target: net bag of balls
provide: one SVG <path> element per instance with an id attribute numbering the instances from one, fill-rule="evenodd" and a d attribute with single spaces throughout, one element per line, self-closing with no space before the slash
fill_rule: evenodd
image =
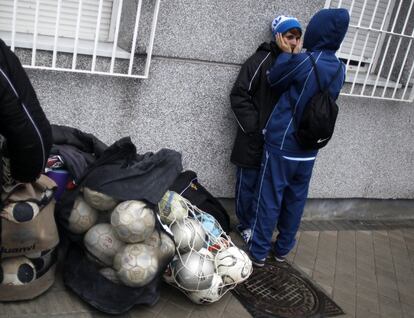
<path id="1" fill-rule="evenodd" d="M 184 293 L 189 299 L 198 304 L 206 304 L 218 301 L 224 294 L 247 279 L 252 272 L 252 264 L 247 254 L 242 250 L 235 246 L 231 239 L 221 227 L 218 221 L 211 215 L 199 209 L 183 197 L 172 191 L 168 191 L 158 204 L 158 209 L 162 222 L 166 223 L 173 235 L 176 248 L 176 254 L 168 266 L 163 276 L 164 280 Z"/>
<path id="2" fill-rule="evenodd" d="M 182 169 L 181 164 L 176 168 L 170 169 L 176 164 L 165 162 L 168 158 L 155 161 L 149 156 L 136 157 L 136 149 L 128 140 L 120 141 L 107 149 L 102 156 L 93 165 L 88 167 L 87 173 L 80 181 L 75 189 L 66 190 L 58 203 L 56 210 L 62 236 L 70 242 L 63 266 L 63 278 L 65 285 L 86 302 L 102 312 L 113 314 L 122 314 L 136 305 L 153 305 L 159 300 L 160 294 L 159 288 L 165 268 L 174 255 L 175 247 L 172 237 L 163 227 L 154 208 L 169 186 Z M 170 178 L 171 182 L 161 177 L 166 169 L 176 171 Z M 174 152 L 174 157 L 179 156 Z"/>
<path id="3" fill-rule="evenodd" d="M 150 203 L 138 200 L 132 200 L 120 201 L 86 187 L 80 187 L 77 191 L 72 193 L 77 193 L 71 210 L 66 219 L 64 232 L 66 237 L 71 239 L 64 261 L 63 277 L 65 285 L 73 291 L 86 302 L 103 312 L 113 314 L 121 314 L 138 304 L 153 305 L 159 300 L 159 286 L 163 272 L 174 255 L 175 247 L 173 239 L 163 228 Z M 67 193 L 63 197 L 63 203 L 68 198 Z"/>
<path id="4" fill-rule="evenodd" d="M 59 242 L 59 238 L 54 216 L 54 210 L 55 202 L 53 196 L 56 184 L 44 174 L 34 183 L 17 184 L 6 192 L 2 192 L 2 206 L 0 216 L 0 301 L 11 301 L 32 299 L 38 296 L 51 287 L 54 282 L 57 256 L 55 248 Z"/>

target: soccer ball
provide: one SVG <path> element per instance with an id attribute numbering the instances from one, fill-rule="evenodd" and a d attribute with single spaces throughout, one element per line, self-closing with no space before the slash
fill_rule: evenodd
<path id="1" fill-rule="evenodd" d="M 111 218 L 111 224 L 113 225 L 116 232 L 121 240 L 128 243 L 136 243 L 144 241 L 148 237 L 149 237 L 154 230 L 155 224 L 155 219 L 154 212 L 149 208 L 148 208 L 144 202 L 140 201 L 129 200 L 118 204 L 112 213 Z"/>
<path id="2" fill-rule="evenodd" d="M 210 287 L 210 288 L 202 290 L 187 293 L 187 295 L 190 299 L 192 301 L 197 304 L 203 304 L 215 302 L 219 300 L 223 294 L 223 288 L 224 284 L 222 279 L 220 275 L 219 275 L 215 273 L 213 274 L 212 283 Z"/>
<path id="3" fill-rule="evenodd" d="M 30 202 L 16 202 L 18 203 L 13 203 L 5 207 L 1 213 L 4 218 L 15 223 L 19 223 L 28 222 L 32 220 L 38 215 L 39 211 L 39 207 L 36 203 Z"/>
<path id="4" fill-rule="evenodd" d="M 212 282 L 214 271 L 214 263 L 213 259 L 208 256 L 195 252 L 190 252 L 185 254 L 172 263 L 173 274 L 178 285 L 184 289 L 190 291 L 194 291 L 206 289 L 210 288 Z"/>
<path id="5" fill-rule="evenodd" d="M 190 252 L 188 251 L 192 250 L 198 251 L 205 244 L 206 238 L 206 234 L 200 223 L 196 219 L 187 218 L 176 222 L 172 224 L 171 228 L 171 232 L 173 233 L 175 244 L 180 252 L 183 253 Z"/>
<path id="6" fill-rule="evenodd" d="M 100 211 L 105 211 L 114 209 L 117 204 L 117 201 L 113 198 L 103 193 L 98 192 L 91 189 L 87 187 L 84 187 L 83 190 L 84 198 L 87 203 L 92 207 Z"/>
<path id="7" fill-rule="evenodd" d="M 56 262 L 57 258 L 56 252 L 55 248 L 54 248 L 35 253 L 33 253 L 25 255 L 33 264 L 35 267 L 36 271 L 38 275 L 45 270 L 49 269 L 52 264 Z"/>
<path id="8" fill-rule="evenodd" d="M 151 234 L 151 235 L 148 236 L 143 243 L 149 246 L 150 246 L 155 249 L 159 248 L 161 244 L 161 240 L 160 235 L 158 232 L 159 231 L 155 229 Z"/>
<path id="9" fill-rule="evenodd" d="M 218 273 L 222 278 L 224 283 L 227 284 L 239 283 L 242 282 L 248 278 L 252 272 L 252 265 L 251 261 L 246 253 L 242 250 L 235 246 L 232 246 L 218 252 L 215 258 L 215 265 Z"/>
<path id="10" fill-rule="evenodd" d="M 175 221 L 182 220 L 188 216 L 188 211 L 187 206 L 184 200 L 180 195 L 175 192 L 171 191 L 167 191 L 162 198 L 158 204 L 159 213 L 162 221 L 163 222 L 168 225 Z"/>
<path id="11" fill-rule="evenodd" d="M 84 241 L 85 246 L 88 251 L 106 265 L 112 267 L 114 255 L 124 246 L 124 243 L 118 239 L 115 232 L 113 228 L 110 224 L 102 223 L 94 226 L 85 234 Z"/>
<path id="12" fill-rule="evenodd" d="M 126 245 L 124 249 L 116 254 L 114 261 L 114 267 L 120 280 L 126 285 L 132 287 L 140 287 L 145 285 L 155 278 L 159 267 L 158 264 L 158 259 L 155 250 L 144 244 L 129 244 L 131 245 Z"/>
<path id="13" fill-rule="evenodd" d="M 36 276 L 36 270 L 34 265 L 27 257 L 20 257 L 8 258 L 3 260 L 0 264 L 0 284 L 7 285 L 24 285 L 30 283 L 35 280 Z"/>
<path id="14" fill-rule="evenodd" d="M 112 268 L 110 267 L 107 267 L 99 269 L 99 273 L 107 279 L 112 282 L 116 284 L 121 284 L 121 282 L 117 275 L 116 271 Z"/>
<path id="15" fill-rule="evenodd" d="M 97 222 L 98 216 L 98 212 L 93 208 L 87 204 L 81 195 L 76 198 L 76 199 L 72 210 L 68 219 L 69 229 L 72 233 L 79 234 L 85 233 L 87 231 Z"/>
<path id="16" fill-rule="evenodd" d="M 175 244 L 173 240 L 166 234 L 162 232 L 160 234 L 161 244 L 159 247 L 158 254 L 160 262 L 160 264 L 164 264 L 163 263 L 168 261 L 174 256 L 175 252 Z"/>

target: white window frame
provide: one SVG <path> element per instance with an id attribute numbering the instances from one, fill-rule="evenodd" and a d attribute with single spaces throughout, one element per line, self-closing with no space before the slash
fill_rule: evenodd
<path id="1" fill-rule="evenodd" d="M 346 81 L 352 84 L 349 90 L 343 90 L 342 95 L 376 98 L 380 99 L 410 102 L 414 101 L 413 75 L 414 60 L 411 67 L 407 62 L 409 53 L 414 51 L 414 29 L 411 35 L 406 34 L 407 23 L 414 14 L 412 0 L 408 12 L 401 12 L 402 3 L 406 3 L 402 0 L 388 0 L 386 9 L 381 24 L 381 28 L 373 28 L 373 22 L 377 17 L 377 9 L 381 0 L 327 0 L 325 3 L 325 8 L 336 7 L 344 7 L 348 9 L 352 18 L 353 9 L 356 2 L 359 8 L 363 7 L 359 13 L 358 23 L 350 23 L 349 29 L 355 30 L 355 32 L 350 49 L 347 47 L 349 51 L 344 51 L 342 46 L 337 53 L 338 57 L 346 59 L 347 69 L 347 74 Z M 400 47 L 402 38 L 409 41 L 407 52 L 402 60 L 402 68 L 398 70 L 395 64 L 397 54 L 389 50 L 391 37 L 398 39 L 398 47 Z M 378 34 L 374 49 L 371 58 L 371 62 L 361 59 L 366 52 L 368 40 L 372 33 Z M 359 34 L 359 30 L 367 31 L 363 46 L 357 47 L 357 51 L 361 51 L 360 56 L 354 54 L 354 50 L 357 38 Z M 392 61 L 387 76 L 381 77 L 385 60 L 391 58 Z M 400 32 L 396 32 L 396 22 L 404 13 L 406 14 L 404 24 Z M 408 73 L 408 79 L 404 85 L 401 81 L 403 70 Z M 361 23 L 364 15 L 370 22 L 369 27 L 363 26 Z M 365 11 L 368 2 L 375 9 L 371 12 Z M 393 71 L 399 73 L 396 80 L 391 80 L 391 75 Z M 362 85 L 362 89 L 356 89 L 357 85 Z M 351 61 L 358 65 L 350 65 Z M 398 18 L 392 17 L 393 13 Z M 360 65 L 365 62 L 364 66 Z"/>
<path id="2" fill-rule="evenodd" d="M 131 31 L 132 45 L 129 51 L 123 49 L 118 46 L 118 39 L 123 2 L 128 0 L 113 0 L 111 19 L 109 30 L 108 37 L 105 41 L 99 40 L 96 34 L 99 34 L 100 22 L 96 24 L 95 40 L 79 39 L 79 24 L 81 4 L 83 0 L 79 0 L 77 20 L 76 34 L 74 38 L 67 38 L 58 36 L 58 24 L 51 26 L 55 31 L 55 36 L 37 34 L 39 2 L 43 0 L 32 0 L 36 3 L 35 16 L 35 20 L 33 33 L 16 33 L 15 26 L 17 0 L 12 0 L 14 8 L 13 12 L 12 31 L 0 31 L 0 36 L 6 43 L 10 45 L 12 50 L 16 48 L 26 48 L 32 50 L 32 60 L 30 64 L 22 65 L 27 68 L 51 70 L 68 72 L 89 73 L 103 75 L 107 75 L 136 78 L 148 78 L 151 59 L 160 4 L 160 0 L 155 0 L 154 9 L 148 44 L 146 50 L 146 56 L 143 74 L 133 74 L 133 64 L 135 60 L 135 52 L 137 44 L 138 25 L 140 21 L 142 5 L 143 0 L 138 0 L 135 18 L 135 25 L 131 25 Z M 36 50 L 53 51 L 53 60 L 51 66 L 36 66 Z M 72 67 L 68 68 L 58 67 L 56 64 L 56 54 L 59 52 L 73 54 Z M 86 70 L 78 69 L 76 66 L 77 56 L 82 55 L 92 56 L 91 70 Z M 96 71 L 96 61 L 97 57 L 106 57 L 110 58 L 110 71 Z M 114 67 L 115 59 L 124 59 L 128 62 L 128 70 L 125 74 L 114 71 Z M 98 17 L 98 21 L 100 21 L 100 9 L 104 0 L 98 0 L 99 4 Z M 55 0 L 58 2 L 57 11 L 57 17 L 59 17 L 59 12 L 62 0 Z"/>

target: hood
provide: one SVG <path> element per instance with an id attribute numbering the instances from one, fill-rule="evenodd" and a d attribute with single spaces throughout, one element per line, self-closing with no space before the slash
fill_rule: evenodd
<path id="1" fill-rule="evenodd" d="M 306 29 L 303 47 L 310 51 L 327 50 L 331 50 L 335 51 L 338 50 L 346 34 L 348 27 L 350 18 L 347 10 L 342 8 L 337 9 L 323 9 L 316 13 L 311 19 Z"/>
<path id="2" fill-rule="evenodd" d="M 275 55 L 278 55 L 281 51 L 277 45 L 274 41 L 270 42 L 265 42 L 263 43 L 258 47 L 257 51 L 262 51 L 271 52 Z"/>

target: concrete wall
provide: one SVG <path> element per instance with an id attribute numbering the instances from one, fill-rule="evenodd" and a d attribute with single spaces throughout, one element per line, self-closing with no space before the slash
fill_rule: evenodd
<path id="1" fill-rule="evenodd" d="M 94 134 L 109 144 L 123 136 L 130 135 L 136 144 L 139 152 L 156 151 L 164 146 L 182 152 L 185 168 L 192 169 L 198 173 L 201 182 L 218 197 L 233 197 L 234 167 L 228 162 L 236 126 L 230 108 L 228 95 L 242 62 L 252 53 L 260 43 L 270 39 L 269 25 L 274 16 L 282 13 L 296 16 L 306 23 L 314 12 L 323 7 L 324 1 L 307 1 L 291 0 L 287 1 L 215 0 L 177 0 L 173 1 L 162 1 L 154 48 L 154 54 L 149 80 L 136 80 L 99 76 L 30 70 L 29 74 L 37 91 L 41 102 L 51 122 L 73 126 Z M 314 198 L 414 198 L 413 128 L 414 104 L 342 96 L 339 101 L 341 108 L 335 136 L 327 148 L 322 151 L 318 157 L 311 186 L 310 196 Z M 150 0 L 143 7 L 150 9 Z"/>

